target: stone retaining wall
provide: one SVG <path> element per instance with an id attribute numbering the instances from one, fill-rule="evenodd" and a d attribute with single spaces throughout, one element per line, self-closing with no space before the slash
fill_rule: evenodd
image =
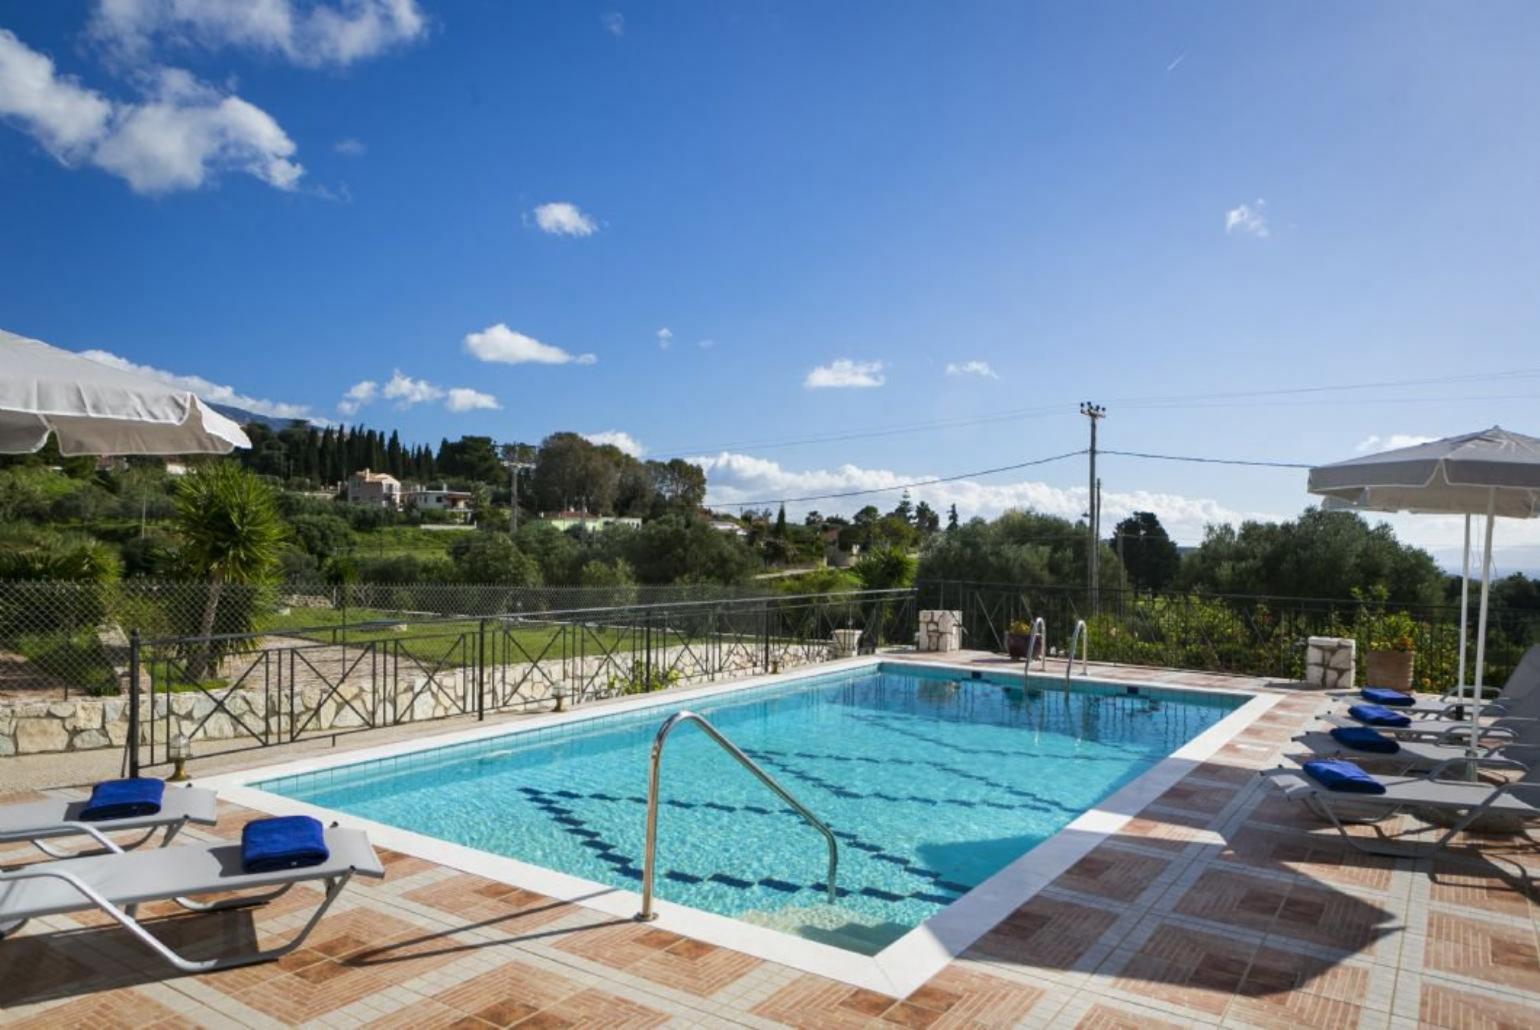
<path id="1" fill-rule="evenodd" d="M 270 744 L 296 737 L 411 722 L 424 722 L 476 711 L 475 670 L 462 667 L 446 669 L 431 678 L 421 669 L 400 669 L 394 681 L 382 674 L 377 687 L 369 665 L 359 665 L 333 690 L 313 668 L 302 668 L 279 689 L 239 688 L 206 694 L 200 691 L 155 695 L 141 694 L 141 742 L 149 742 L 151 732 L 160 746 L 177 733 L 205 742 L 263 735 Z M 129 736 L 128 698 L 117 697 L 45 702 L 0 702 L 0 756 L 123 747 Z M 487 711 L 549 704 L 555 691 L 579 703 L 625 692 L 632 675 L 632 654 L 623 651 L 609 659 L 602 656 L 487 667 L 483 681 Z M 653 652 L 655 681 L 673 669 L 677 675 L 670 685 L 687 685 L 763 673 L 761 650 L 754 648 L 697 649 L 681 646 Z M 829 659 L 831 651 L 828 641 L 772 649 L 772 666 L 779 672 Z M 224 669 L 233 679 L 241 670 Z"/>

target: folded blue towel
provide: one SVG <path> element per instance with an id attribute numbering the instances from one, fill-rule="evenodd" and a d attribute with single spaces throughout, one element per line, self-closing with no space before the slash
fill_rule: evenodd
<path id="1" fill-rule="evenodd" d="M 165 785 L 163 781 L 155 778 L 134 778 L 106 781 L 96 784 L 86 805 L 79 813 L 79 818 L 88 821 L 104 821 L 153 815 L 160 812 Z"/>
<path id="2" fill-rule="evenodd" d="M 1397 753 L 1400 749 L 1399 743 L 1393 739 L 1385 736 L 1367 726 L 1359 727 L 1335 727 L 1329 733 L 1336 741 L 1349 748 L 1363 751 L 1390 754 Z"/>
<path id="3" fill-rule="evenodd" d="M 1356 704 L 1349 707 L 1349 715 L 1358 721 L 1371 726 L 1402 727 L 1410 725 L 1411 719 L 1404 714 L 1395 712 L 1382 706 L 1373 704 Z"/>
<path id="4" fill-rule="evenodd" d="M 1303 772 L 1332 791 L 1366 794 L 1384 794 L 1386 789 L 1383 785 L 1351 762 L 1332 760 L 1315 760 L 1304 763 Z"/>
<path id="5" fill-rule="evenodd" d="M 288 816 L 252 820 L 244 826 L 242 834 L 242 865 L 246 872 L 257 873 L 312 866 L 325 862 L 329 856 L 321 822 L 309 816 Z"/>
<path id="6" fill-rule="evenodd" d="M 1396 690 L 1387 688 L 1365 687 L 1360 692 L 1362 697 L 1367 701 L 1377 705 L 1399 707 L 1408 707 L 1414 705 L 1416 700 L 1412 695 Z"/>

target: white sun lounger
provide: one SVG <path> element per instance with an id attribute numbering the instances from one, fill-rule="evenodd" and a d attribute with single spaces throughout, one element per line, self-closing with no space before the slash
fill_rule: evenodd
<path id="1" fill-rule="evenodd" d="M 121 852 L 40 863 L 0 874 L 0 939 L 14 931 L 31 918 L 96 909 L 113 918 L 174 967 L 185 972 L 203 972 L 275 959 L 299 947 L 355 873 L 381 879 L 385 872 L 364 832 L 333 827 L 324 830 L 329 859 L 320 865 L 262 873 L 244 872 L 239 843 L 198 844 L 129 853 Z M 325 881 L 325 899 L 291 941 L 263 951 L 198 960 L 184 958 L 150 934 L 134 917 L 137 904 L 168 899 L 196 911 L 214 911 L 267 903 L 301 882 Z M 210 902 L 193 902 L 187 896 L 256 889 L 265 893 Z M 0 961 L 6 944 L 0 940 Z"/>
<path id="2" fill-rule="evenodd" d="M 1481 761 L 1484 768 L 1504 768 L 1523 771 L 1522 778 L 1501 784 L 1495 784 L 1440 778 L 1445 771 L 1465 769 L 1464 759 L 1447 762 L 1422 776 L 1373 777 L 1387 789 L 1384 794 L 1364 794 L 1329 790 L 1296 768 L 1282 767 L 1261 772 L 1291 800 L 1299 801 L 1334 825 L 1351 846 L 1368 853 L 1406 857 L 1426 857 L 1437 852 L 1480 816 L 1489 812 L 1505 813 L 1526 820 L 1540 819 L 1540 762 L 1534 761 L 1540 749 L 1528 748 L 1529 766 L 1511 758 L 1494 757 Z M 1433 841 L 1414 843 L 1390 840 L 1377 825 L 1373 837 L 1354 836 L 1344 824 L 1361 822 L 1360 812 L 1375 812 L 1383 819 L 1409 808 L 1442 810 L 1454 816 L 1444 832 Z"/>
<path id="3" fill-rule="evenodd" d="M 121 831 L 143 831 L 143 836 L 131 843 L 119 844 L 117 849 L 133 849 L 149 841 L 158 830 L 165 831 L 160 846 L 165 847 L 188 822 L 213 826 L 216 821 L 216 792 L 204 788 L 186 787 L 165 790 L 159 812 L 150 815 L 111 820 L 83 821 L 80 816 L 88 801 L 57 798 L 0 806 L 0 843 L 23 841 L 31 842 L 44 853 L 57 858 L 73 857 L 71 853 L 57 849 L 46 842 L 50 839 L 72 836 L 88 836 L 105 845 L 105 834 Z M 103 847 L 107 851 L 117 850 L 112 847 Z"/>

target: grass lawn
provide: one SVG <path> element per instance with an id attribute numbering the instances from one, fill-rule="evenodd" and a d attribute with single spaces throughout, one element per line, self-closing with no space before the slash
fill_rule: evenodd
<path id="1" fill-rule="evenodd" d="M 439 530 L 408 526 L 387 526 L 379 529 L 358 533 L 355 557 L 372 558 L 412 555 L 424 558 L 447 557 L 450 546 L 463 535 L 474 530 Z"/>

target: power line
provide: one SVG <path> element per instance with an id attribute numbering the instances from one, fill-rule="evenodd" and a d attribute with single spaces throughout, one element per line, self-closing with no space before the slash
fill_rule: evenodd
<path id="1" fill-rule="evenodd" d="M 746 508 L 845 498 L 897 491 L 979 477 L 1051 463 L 1087 453 L 1087 449 L 1080 449 L 1043 458 L 987 469 L 881 487 L 824 494 L 750 501 L 735 501 L 717 502 L 726 507 Z"/>
<path id="2" fill-rule="evenodd" d="M 1212 464 L 1299 469 L 1308 469 L 1314 467 L 1312 464 L 1258 460 L 1233 459 L 1159 454 L 1154 453 L 1101 449 L 1099 453 L 1103 454 L 1146 459 Z"/>

